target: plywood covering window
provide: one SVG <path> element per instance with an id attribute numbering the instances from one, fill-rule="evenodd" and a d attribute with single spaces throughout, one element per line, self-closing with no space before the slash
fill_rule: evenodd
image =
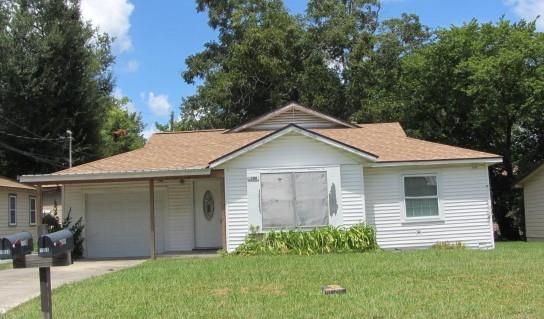
<path id="1" fill-rule="evenodd" d="M 8 197 L 8 225 L 13 226 L 17 225 L 16 216 L 16 210 L 17 196 L 14 194 L 9 194 Z"/>
<path id="2" fill-rule="evenodd" d="M 316 227 L 328 224 L 327 179 L 326 172 L 320 171 L 306 172 L 265 173 L 261 174 L 261 200 L 262 226 L 264 230 L 271 229 Z"/>
<path id="3" fill-rule="evenodd" d="M 35 225 L 36 223 L 36 199 L 34 196 L 30 196 L 29 199 L 29 224 L 31 225 Z"/>
<path id="4" fill-rule="evenodd" d="M 406 218 L 429 217 L 439 217 L 439 211 L 438 194 L 437 175 L 423 175 L 421 176 L 404 176 L 405 214 L 406 212 Z"/>

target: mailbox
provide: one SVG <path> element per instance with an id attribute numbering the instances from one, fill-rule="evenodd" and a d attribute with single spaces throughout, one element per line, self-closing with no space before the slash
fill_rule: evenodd
<path id="1" fill-rule="evenodd" d="M 74 246 L 73 235 L 71 231 L 67 230 L 63 230 L 41 236 L 38 241 L 39 251 L 39 257 L 54 257 L 58 256 L 62 254 L 69 253 L 73 250 Z"/>
<path id="2" fill-rule="evenodd" d="M 28 232 L 22 232 L 0 238 L 0 260 L 5 259 L 11 259 L 21 257 L 26 255 L 32 253 L 33 247 L 33 243 L 32 234 Z"/>

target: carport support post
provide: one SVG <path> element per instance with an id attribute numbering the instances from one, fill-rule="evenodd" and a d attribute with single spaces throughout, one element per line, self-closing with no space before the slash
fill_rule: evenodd
<path id="1" fill-rule="evenodd" d="M 152 179 L 150 180 L 149 181 L 149 191 L 150 199 L 149 197 L 150 211 L 150 243 L 151 253 L 150 255 L 152 259 L 156 259 L 156 253 L 155 232 L 155 215 L 154 194 L 154 180 Z"/>
<path id="2" fill-rule="evenodd" d="M 36 193 L 37 201 L 36 199 L 37 205 L 36 209 L 37 229 L 37 236 L 40 237 L 41 235 L 45 235 L 47 232 L 47 226 L 43 224 L 43 197 L 42 186 L 40 185 L 36 185 Z"/>

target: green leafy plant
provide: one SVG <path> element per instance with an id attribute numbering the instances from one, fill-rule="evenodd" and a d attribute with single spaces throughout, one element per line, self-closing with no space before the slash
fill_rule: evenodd
<path id="1" fill-rule="evenodd" d="M 74 224 L 71 216 L 71 207 L 67 215 L 61 223 L 58 215 L 56 209 L 55 209 L 53 213 L 45 214 L 43 218 L 43 224 L 48 225 L 48 232 L 50 233 L 58 231 L 65 229 L 69 229 L 73 233 L 74 247 L 72 253 L 74 258 L 79 258 L 83 256 L 83 243 L 84 239 L 82 236 L 82 232 L 85 226 L 84 227 L 81 216 Z"/>
<path id="2" fill-rule="evenodd" d="M 365 224 L 359 224 L 348 228 L 344 228 L 329 226 L 305 231 L 305 230 L 270 231 L 266 233 L 260 233 L 257 227 L 251 227 L 245 242 L 236 249 L 232 254 L 248 256 L 255 255 L 282 255 L 286 254 L 309 255 L 349 252 L 362 252 L 374 250 L 378 248 L 375 231 L 372 226 Z"/>

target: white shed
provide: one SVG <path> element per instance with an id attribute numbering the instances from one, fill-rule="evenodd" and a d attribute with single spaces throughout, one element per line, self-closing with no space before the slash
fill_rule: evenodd
<path id="1" fill-rule="evenodd" d="M 526 236 L 528 241 L 537 240 L 544 240 L 544 161 L 523 178 L 522 178 L 518 184 L 523 187 L 524 197 L 525 216 Z"/>

